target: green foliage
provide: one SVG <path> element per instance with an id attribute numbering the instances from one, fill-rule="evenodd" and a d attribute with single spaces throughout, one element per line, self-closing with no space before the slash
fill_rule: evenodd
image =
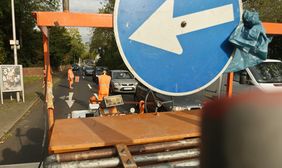
<path id="1" fill-rule="evenodd" d="M 5 60 L 6 54 L 5 55 L 5 50 L 3 40 L 3 36 L 1 30 L 0 32 L 0 64 L 3 64 Z"/>
<path id="2" fill-rule="evenodd" d="M 43 66 L 43 59 L 42 36 L 41 32 L 36 26 L 35 20 L 32 16 L 32 11 L 51 11 L 58 10 L 59 4 L 62 0 L 15 0 L 16 29 L 17 37 L 20 43 L 21 48 L 18 52 L 18 56 L 19 64 L 23 64 L 25 66 Z M 56 67 L 62 64 L 68 64 L 73 62 L 77 60 L 80 55 L 84 54 L 85 48 L 77 29 L 72 29 L 71 28 L 69 32 L 66 28 L 54 27 L 49 28 L 49 33 L 50 37 L 49 40 L 50 50 L 51 64 Z M 12 37 L 11 10 L 11 0 L 1 0 L 0 7 L 0 63 L 13 63 L 13 57 L 10 46 L 9 41 Z"/>
<path id="3" fill-rule="evenodd" d="M 90 49 L 90 53 L 93 55 L 97 55 L 98 53 L 101 57 L 98 62 L 97 64 L 100 65 L 107 66 L 111 69 L 125 69 L 126 67 L 122 60 L 116 44 L 113 29 L 97 28 L 93 30 L 93 35 L 91 40 Z M 110 0 L 101 10 L 100 8 L 100 13 L 113 13 L 115 0 Z"/>
<path id="4" fill-rule="evenodd" d="M 62 27 L 51 27 L 49 30 L 49 38 L 50 52 L 50 57 L 52 66 L 57 67 L 63 64 L 69 64 L 69 56 L 68 54 L 71 48 L 71 38 L 68 33 L 66 28 Z"/>
<path id="5" fill-rule="evenodd" d="M 72 47 L 71 48 L 69 52 L 70 58 L 69 62 L 73 63 L 78 62 L 78 59 L 86 54 L 86 48 L 82 41 L 82 38 L 77 28 L 69 28 L 68 31 L 70 38 L 71 36 L 71 40 L 70 42 Z"/>
<path id="6" fill-rule="evenodd" d="M 58 9 L 60 0 L 15 0 L 15 11 L 16 27 L 17 39 L 19 40 L 21 49 L 18 52 L 18 56 L 19 64 L 23 64 L 25 66 L 38 66 L 43 65 L 43 58 L 41 32 L 35 28 L 35 20 L 32 16 L 32 12 L 35 11 L 51 10 L 52 11 Z M 0 7 L 0 63 L 14 63 L 13 56 L 9 42 L 12 38 L 11 8 L 11 0 L 1 0 Z"/>
<path id="7" fill-rule="evenodd" d="M 269 22 L 282 22 L 282 1 L 280 0 L 246 0 L 244 3 L 244 9 L 255 10 L 259 12 L 261 20 Z"/>
<path id="8" fill-rule="evenodd" d="M 80 57 L 85 54 L 85 46 L 82 41 L 81 36 L 79 33 L 78 29 L 75 28 L 71 28 L 67 29 L 63 27 L 53 27 L 49 29 L 49 33 L 50 39 L 49 37 L 50 52 L 51 62 L 52 66 L 57 67 L 61 65 L 65 65 L 70 64 L 77 62 Z"/>

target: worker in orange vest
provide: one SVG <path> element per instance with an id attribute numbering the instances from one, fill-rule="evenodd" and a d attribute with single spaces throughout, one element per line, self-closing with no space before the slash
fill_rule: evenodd
<path id="1" fill-rule="evenodd" d="M 98 100 L 101 101 L 102 101 L 105 96 L 109 96 L 110 85 L 111 77 L 105 73 L 107 73 L 107 72 L 105 69 L 103 72 L 103 75 L 98 76 L 98 84 L 99 82 L 98 91 Z M 109 113 L 109 114 L 113 115 L 118 113 L 118 111 L 116 107 L 109 107 L 111 108 L 107 108 L 107 109 Z M 102 116 L 105 112 L 105 109 L 101 109 L 100 111 L 102 114 Z"/>
<path id="2" fill-rule="evenodd" d="M 73 85 L 74 78 L 74 74 L 71 67 L 69 67 L 68 72 L 68 76 L 69 88 L 72 89 L 73 89 L 72 85 Z"/>
<path id="3" fill-rule="evenodd" d="M 110 86 L 111 77 L 110 76 L 105 73 L 107 73 L 106 70 L 104 70 L 102 75 L 98 76 L 98 100 L 101 100 L 99 101 L 104 100 L 102 99 L 106 96 L 109 96 L 109 92 Z"/>

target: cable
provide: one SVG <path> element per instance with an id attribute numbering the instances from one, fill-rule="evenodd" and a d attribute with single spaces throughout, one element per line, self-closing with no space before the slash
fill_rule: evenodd
<path id="1" fill-rule="evenodd" d="M 156 104 L 156 99 L 153 91 L 151 90 L 149 90 L 145 98 L 144 107 L 145 105 L 145 113 L 149 112 L 148 111 L 148 106 L 147 108 L 149 94 L 151 93 L 153 97 L 153 102 Z M 156 105 L 155 112 L 159 111 L 158 110 L 158 106 Z"/>
<path id="2" fill-rule="evenodd" d="M 42 143 L 42 153 L 41 151 L 42 159 L 40 160 L 40 164 L 39 162 L 38 168 L 40 168 L 45 158 L 45 152 L 47 151 L 45 151 L 47 135 L 48 132 L 47 127 L 48 129 L 47 116 L 48 115 L 46 111 L 47 107 L 46 109 L 46 103 L 42 100 L 41 99 L 42 105 L 42 110 L 44 118 L 44 133 Z"/>
<path id="3" fill-rule="evenodd" d="M 156 99 L 155 93 L 151 90 L 149 90 L 145 98 L 144 107 L 145 105 L 145 112 L 148 112 L 148 106 L 147 108 L 149 95 L 151 93 L 153 98 L 153 102 L 154 102 L 156 107 L 155 108 L 155 112 L 158 112 L 159 108 L 163 106 L 165 104 L 172 103 L 172 108 L 174 104 L 174 101 L 172 97 L 171 98 L 170 96 L 171 100 L 165 101 L 161 101 Z"/>
<path id="4" fill-rule="evenodd" d="M 148 100 L 148 97 L 151 90 L 149 90 L 146 95 L 145 98 L 144 103 L 145 109 L 145 113 L 148 112 L 147 104 Z"/>

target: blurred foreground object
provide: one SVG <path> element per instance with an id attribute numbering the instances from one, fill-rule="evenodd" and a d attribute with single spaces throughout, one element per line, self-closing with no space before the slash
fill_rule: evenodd
<path id="1" fill-rule="evenodd" d="M 282 93 L 265 94 L 263 93 L 252 93 L 254 94 L 243 95 L 229 99 L 222 99 L 208 104 L 204 107 L 203 112 L 202 137 L 201 167 L 206 168 L 282 168 L 282 131 L 282 124 L 281 120 L 282 116 Z"/>

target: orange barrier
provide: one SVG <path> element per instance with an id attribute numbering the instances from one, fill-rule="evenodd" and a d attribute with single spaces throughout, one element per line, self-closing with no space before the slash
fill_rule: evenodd
<path id="1" fill-rule="evenodd" d="M 275 23 L 263 22 L 263 25 L 267 33 L 267 34 L 278 35 L 282 35 L 282 24 L 280 23 Z"/>
<path id="2" fill-rule="evenodd" d="M 64 12 L 34 12 L 33 15 L 37 22 L 37 26 L 62 26 L 89 27 L 97 27 L 112 28 L 113 26 L 113 18 L 111 14 L 94 14 L 84 13 Z"/>

